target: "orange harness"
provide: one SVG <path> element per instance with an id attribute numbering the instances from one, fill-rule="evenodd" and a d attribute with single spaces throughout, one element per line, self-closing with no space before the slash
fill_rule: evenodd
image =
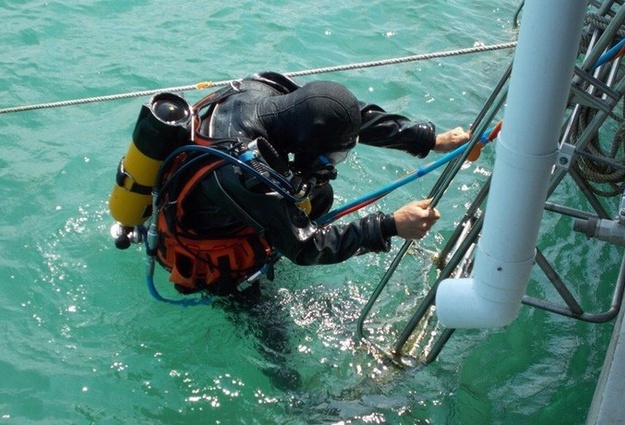
<path id="1" fill-rule="evenodd" d="M 191 291 L 195 290 L 208 289 L 219 292 L 232 290 L 239 284 L 264 266 L 271 255 L 271 250 L 266 240 L 250 227 L 244 225 L 230 237 L 216 239 L 201 237 L 191 230 L 185 230 L 179 225 L 184 214 L 183 206 L 185 198 L 202 179 L 226 162 L 218 160 L 210 164 L 202 166 L 184 185 L 177 196 L 174 203 L 160 211 L 158 215 L 159 246 L 157 257 L 162 266 L 170 272 L 170 281 Z"/>

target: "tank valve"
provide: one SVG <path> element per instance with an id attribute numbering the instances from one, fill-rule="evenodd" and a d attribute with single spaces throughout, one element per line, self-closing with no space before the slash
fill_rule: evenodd
<path id="1" fill-rule="evenodd" d="M 138 227 L 134 227 L 124 226 L 119 223 L 116 223 L 112 225 L 110 232 L 113 238 L 116 248 L 123 250 L 129 248 L 131 244 L 137 244 L 143 242 L 143 237 Z"/>

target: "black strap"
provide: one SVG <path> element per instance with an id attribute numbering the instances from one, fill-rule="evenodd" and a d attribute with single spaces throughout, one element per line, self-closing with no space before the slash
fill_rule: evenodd
<path id="1" fill-rule="evenodd" d="M 139 184 L 124 168 L 123 163 L 124 158 L 122 158 L 118 166 L 116 177 L 116 182 L 118 186 L 122 187 L 131 192 L 136 193 L 143 195 L 150 195 L 152 191 L 152 187 Z M 130 186 L 128 187 L 127 181 L 130 181 Z"/>

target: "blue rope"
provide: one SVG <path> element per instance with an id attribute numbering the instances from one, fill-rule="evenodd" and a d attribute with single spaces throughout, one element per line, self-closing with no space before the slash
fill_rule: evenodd
<path id="1" fill-rule="evenodd" d="M 600 66 L 613 59 L 618 52 L 622 49 L 625 44 L 625 39 L 623 39 L 613 47 L 609 50 L 600 56 L 600 57 L 594 65 L 592 69 L 594 70 Z"/>
<path id="2" fill-rule="evenodd" d="M 384 196 L 397 189 L 425 175 L 456 158 L 460 156 L 467 148 L 466 142 L 465 144 L 439 158 L 431 163 L 417 169 L 403 178 L 364 195 L 352 201 L 321 216 L 317 221 L 321 224 L 325 224 L 335 220 L 344 212 L 357 207 L 362 204 L 365 205 L 373 199 L 377 199 Z"/>

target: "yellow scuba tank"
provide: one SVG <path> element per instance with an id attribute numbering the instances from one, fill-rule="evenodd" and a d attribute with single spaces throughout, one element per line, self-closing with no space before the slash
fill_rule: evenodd
<path id="1" fill-rule="evenodd" d="M 115 184 L 109 199 L 109 209 L 112 216 L 122 228 L 131 229 L 144 223 L 150 217 L 152 201 L 151 194 L 152 188 L 155 184 L 160 166 L 170 153 L 190 140 L 190 125 L 192 114 L 189 104 L 180 96 L 170 93 L 159 93 L 151 98 L 147 104 L 143 104 L 133 132 L 132 141 L 125 156 L 121 160 L 118 167 Z M 122 241 L 120 248 L 127 247 L 126 241 Z"/>

